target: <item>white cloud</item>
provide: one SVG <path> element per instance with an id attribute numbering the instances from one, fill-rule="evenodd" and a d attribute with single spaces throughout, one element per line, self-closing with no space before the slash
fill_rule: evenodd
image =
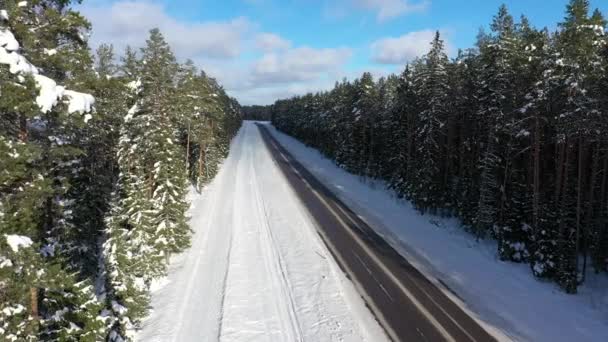
<path id="1" fill-rule="evenodd" d="M 427 0 L 417 3 L 411 3 L 407 0 L 354 0 L 357 5 L 369 9 L 378 10 L 377 19 L 381 21 L 394 18 L 409 13 L 423 11 L 427 9 L 429 5 L 429 1 Z"/>
<path id="2" fill-rule="evenodd" d="M 252 67 L 252 81 L 257 84 L 283 83 L 293 81 L 302 81 L 316 79 L 322 74 L 337 69 L 341 68 L 352 55 L 352 51 L 347 48 L 330 48 L 316 49 L 309 47 L 300 47 L 290 49 L 280 53 L 267 53 L 254 63 Z"/>
<path id="3" fill-rule="evenodd" d="M 230 95 L 236 97 L 242 104 L 269 104 L 278 99 L 308 92 L 331 88 L 338 76 L 346 73 L 345 66 L 352 54 L 351 49 L 345 47 L 327 48 L 317 48 L 305 46 L 296 46 L 290 41 L 275 33 L 259 31 L 259 26 L 246 18 L 240 17 L 222 21 L 183 21 L 171 16 L 161 3 L 151 0 L 122 0 L 110 2 L 92 0 L 77 7 L 94 25 L 91 39 L 92 47 L 96 47 L 100 43 L 113 43 L 118 54 L 122 53 L 125 46 L 130 45 L 137 48 L 143 46 L 151 28 L 158 27 L 180 60 L 190 58 L 209 75 L 216 78 L 227 90 Z"/>
<path id="4" fill-rule="evenodd" d="M 283 99 L 292 97 L 296 95 L 303 95 L 310 92 L 315 92 L 329 90 L 334 87 L 334 80 L 329 78 L 319 78 L 321 79 L 305 82 L 298 82 L 285 85 L 279 85 L 267 87 L 254 87 L 249 89 L 243 90 L 239 92 L 239 101 L 243 104 L 259 104 L 264 105 L 273 103 L 278 99 Z"/>
<path id="5" fill-rule="evenodd" d="M 270 104 L 280 98 L 284 98 L 315 91 L 330 89 L 335 81 L 350 74 L 345 70 L 344 66 L 352 54 L 351 50 L 347 48 L 329 48 L 317 49 L 309 47 L 295 47 L 287 50 L 265 53 L 257 59 L 248 63 L 241 61 L 233 61 L 225 63 L 218 60 L 195 61 L 203 64 L 208 74 L 217 78 L 225 88 L 243 104 Z"/>
<path id="6" fill-rule="evenodd" d="M 407 33 L 399 37 L 388 37 L 377 40 L 371 44 L 372 54 L 373 61 L 383 64 L 403 64 L 425 54 L 430 50 L 430 46 L 435 34 L 436 30 L 424 30 Z M 446 38 L 446 34 L 440 32 L 446 48 L 448 56 L 453 48 Z"/>
<path id="7" fill-rule="evenodd" d="M 255 43 L 257 48 L 263 51 L 268 52 L 276 50 L 282 50 L 287 49 L 291 46 L 291 42 L 283 38 L 278 35 L 271 33 L 261 33 L 256 36 Z"/>
<path id="8" fill-rule="evenodd" d="M 342 17 L 346 15 L 347 7 L 375 11 L 376 15 L 378 21 L 386 21 L 406 14 L 426 11 L 430 5 L 430 0 L 354 0 L 331 0 L 329 7 L 324 8 L 325 14 L 334 17 Z"/>
<path id="9" fill-rule="evenodd" d="M 144 43 L 150 29 L 158 27 L 164 35 L 178 56 L 183 57 L 203 56 L 213 58 L 234 58 L 239 56 L 243 47 L 243 42 L 248 34 L 253 29 L 253 25 L 245 18 L 240 17 L 227 21 L 196 23 L 186 23 L 178 21 L 167 14 L 161 4 L 145 1 L 123 1 L 114 3 L 109 7 L 83 5 L 80 10 L 93 23 L 93 43 L 106 42 L 113 42 L 119 50 L 127 45 L 140 46 Z"/>

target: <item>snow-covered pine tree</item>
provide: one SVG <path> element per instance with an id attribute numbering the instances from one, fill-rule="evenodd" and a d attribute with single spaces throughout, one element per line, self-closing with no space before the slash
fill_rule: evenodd
<path id="1" fill-rule="evenodd" d="M 350 164 L 353 172 L 366 176 L 370 176 L 370 168 L 371 156 L 374 152 L 372 149 L 372 143 L 374 135 L 373 126 L 373 122 L 376 120 L 378 108 L 378 93 L 372 75 L 366 71 L 360 79 L 355 82 L 355 95 L 353 113 L 354 119 L 351 140 L 355 147 L 353 153 L 350 157 Z"/>
<path id="2" fill-rule="evenodd" d="M 353 105 L 352 98 L 354 91 L 352 84 L 345 80 L 344 79 L 332 93 L 332 97 L 334 101 L 332 110 L 336 116 L 335 121 L 337 126 L 336 131 L 336 145 L 335 157 L 338 164 L 342 167 L 347 168 L 352 149 L 351 135 L 353 122 L 352 118 L 353 112 Z"/>
<path id="3" fill-rule="evenodd" d="M 396 95 L 399 78 L 394 75 L 389 75 L 388 77 L 380 79 L 377 85 L 379 97 L 378 111 L 378 116 L 374 123 L 374 133 L 372 143 L 372 154 L 371 169 L 373 178 L 390 179 L 396 166 L 397 156 L 400 152 L 400 146 L 393 143 L 392 137 L 396 137 L 399 126 L 398 122 L 394 120 L 394 112 L 396 100 Z"/>
<path id="4" fill-rule="evenodd" d="M 560 225 L 558 242 L 560 257 L 557 275 L 558 280 L 567 292 L 576 292 L 577 285 L 583 278 L 587 260 L 588 231 L 583 227 L 585 216 L 592 215 L 593 194 L 596 190 L 599 163 L 595 163 L 590 171 L 586 166 L 589 161 L 587 156 L 595 150 L 600 148 L 602 137 L 597 128 L 601 114 L 599 96 L 596 85 L 602 72 L 602 47 L 606 45 L 605 22 L 598 10 L 593 16 L 589 17 L 589 0 L 571 0 L 567 6 L 566 17 L 560 25 L 561 30 L 558 35 L 556 43 L 560 54 L 560 76 L 562 83 L 562 95 L 565 100 L 560 110 L 557 122 L 557 129 L 561 138 L 559 143 L 563 146 L 565 156 L 562 160 L 565 175 L 560 178 L 562 190 L 561 195 Z M 580 251 L 584 251 L 583 270 L 579 268 L 578 260 Z"/>
<path id="5" fill-rule="evenodd" d="M 418 127 L 416 131 L 417 151 L 415 182 L 413 186 L 412 193 L 419 209 L 423 212 L 430 210 L 434 210 L 443 206 L 445 199 L 443 195 L 444 190 L 442 176 L 443 146 L 447 117 L 448 91 L 449 87 L 447 81 L 447 69 L 448 59 L 445 53 L 444 43 L 437 31 L 431 45 L 429 53 L 425 56 L 418 80 L 419 87 L 418 93 L 420 104 L 422 109 L 417 118 Z"/>
<path id="6" fill-rule="evenodd" d="M 595 272 L 608 271 L 608 119 L 605 114 L 598 122 L 599 131 L 602 133 L 594 155 L 594 163 L 599 163 L 598 167 L 601 171 L 597 172 L 597 180 L 599 186 L 593 198 L 595 200 L 592 209 L 593 215 L 591 220 L 590 249 L 591 258 Z M 599 112 L 608 113 L 608 45 L 607 41 L 608 37 L 605 33 L 599 41 L 597 46 L 599 51 L 600 62 L 596 66 L 600 71 L 594 75 L 600 78 L 596 80 L 594 89 L 598 98 Z M 608 22 L 596 8 L 591 18 L 592 24 L 602 26 L 606 29 Z"/>
<path id="7" fill-rule="evenodd" d="M 94 341 L 105 336 L 105 319 L 99 316 L 103 307 L 97 300 L 90 281 L 76 266 L 69 253 L 71 249 L 82 244 L 75 237 L 74 194 L 70 191 L 80 170 L 80 157 L 82 153 L 79 143 L 80 129 L 92 118 L 91 111 L 94 100 L 90 95 L 73 91 L 57 85 L 57 81 L 65 85 L 85 89 L 83 76 L 90 70 L 90 58 L 86 43 L 80 35 L 74 33 L 88 29 L 88 23 L 79 14 L 68 9 L 69 1 L 36 1 L 26 2 L 4 1 L 0 21 L 0 66 L 4 71 L 1 85 L 2 133 L 3 153 L 8 153 L 0 159 L 7 162 L 3 187 L 0 191 L 1 208 L 0 225 L 3 263 L 12 273 L 2 285 L 2 292 L 8 296 L 0 301 L 4 309 L 0 336 L 4 339 L 42 340 L 68 339 Z"/>
<path id="8" fill-rule="evenodd" d="M 395 105 L 393 111 L 393 119 L 395 128 L 395 132 L 392 138 L 394 143 L 398 146 L 397 155 L 393 156 L 396 161 L 391 182 L 391 186 L 395 189 L 400 196 L 407 196 L 411 195 L 411 186 L 413 178 L 415 145 L 415 132 L 417 115 L 416 98 L 413 81 L 414 81 L 412 70 L 408 64 L 400 76 L 396 91 Z"/>
<path id="9" fill-rule="evenodd" d="M 158 29 L 153 29 L 141 53 L 141 60 L 135 61 L 135 55 L 128 49 L 123 68 L 127 77 L 132 79 L 129 85 L 134 91 L 133 105 L 125 117 L 119 140 L 118 159 L 120 174 L 113 207 L 108 218 L 107 239 L 104 245 L 108 274 L 108 287 L 111 292 L 110 301 L 113 310 L 118 319 L 110 338 L 129 337 L 130 330 L 136 326 L 147 311 L 149 296 L 148 290 L 152 280 L 164 275 L 170 255 L 182 251 L 189 246 L 190 233 L 185 214 L 187 207 L 185 196 L 187 181 L 183 152 L 179 140 L 178 124 L 182 120 L 175 106 L 177 96 L 176 87 L 178 66 L 172 52 Z"/>
<path id="10" fill-rule="evenodd" d="M 178 68 L 174 55 L 158 29 L 152 29 L 146 47 L 142 49 L 142 89 L 139 102 L 140 111 L 134 114 L 134 120 L 142 120 L 146 127 L 143 143 L 145 168 L 148 174 L 148 191 L 150 191 L 154 215 L 153 223 L 156 227 L 154 244 L 167 258 L 171 254 L 180 252 L 189 246 L 190 230 L 186 222 L 185 212 L 188 206 L 185 197 L 187 178 L 185 172 L 183 152 L 179 144 L 178 119 L 179 115 L 173 104 L 176 94 L 174 86 L 176 79 Z"/>
<path id="11" fill-rule="evenodd" d="M 186 65 L 184 74 L 178 88 L 178 102 L 182 111 L 183 120 L 179 125 L 183 136 L 182 143 L 188 157 L 189 177 L 199 190 L 212 179 L 216 172 L 217 164 L 225 152 L 220 150 L 221 119 L 225 114 L 226 109 L 222 102 L 222 91 L 216 87 L 215 82 L 206 76 L 204 72 L 199 72 L 192 66 Z"/>
<path id="12" fill-rule="evenodd" d="M 489 230 L 500 240 L 502 222 L 503 204 L 505 197 L 503 183 L 507 176 L 507 169 L 499 164 L 509 162 L 507 156 L 510 147 L 505 138 L 504 133 L 506 117 L 514 111 L 514 98 L 511 87 L 513 78 L 511 63 L 515 45 L 514 40 L 515 24 L 505 5 L 500 7 L 491 25 L 494 35 L 480 42 L 480 55 L 483 65 L 481 76 L 482 82 L 479 91 L 479 108 L 478 117 L 487 133 L 483 139 L 485 144 L 479 163 L 481 168 L 478 209 L 475 227 L 477 237 L 484 237 Z"/>
<path id="13" fill-rule="evenodd" d="M 449 70 L 450 82 L 451 115 L 455 122 L 456 147 L 452 153 L 456 159 L 455 163 L 450 172 L 452 179 L 449 183 L 449 193 L 451 191 L 452 213 L 460 217 L 465 226 L 473 227 L 477 211 L 478 197 L 478 165 L 480 149 L 480 137 L 485 136 L 485 132 L 476 117 L 477 95 L 480 84 L 481 63 L 476 51 L 472 49 L 460 51 Z"/>

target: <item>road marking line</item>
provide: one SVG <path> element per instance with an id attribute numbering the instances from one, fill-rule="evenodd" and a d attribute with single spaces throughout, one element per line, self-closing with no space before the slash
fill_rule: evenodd
<path id="1" fill-rule="evenodd" d="M 379 286 L 390 300 L 394 302 L 394 301 L 393 297 L 389 294 L 385 287 L 376 279 L 376 283 L 377 282 Z M 375 277 L 374 278 L 375 280 Z"/>
<path id="2" fill-rule="evenodd" d="M 361 263 L 370 275 L 372 275 L 372 273 L 368 266 L 360 257 L 357 253 L 351 250 L 360 263 Z"/>
<path id="3" fill-rule="evenodd" d="M 370 269 L 367 264 L 355 251 L 351 249 L 352 252 L 358 260 L 364 267 L 366 270 L 390 300 L 394 302 L 394 301 L 393 297 L 389 294 L 387 290 L 379 280 L 375 277 L 373 273 Z"/>
<path id="4" fill-rule="evenodd" d="M 417 283 L 417 281 L 408 275 L 407 275 L 410 279 L 416 288 L 422 292 L 429 299 L 430 299 L 433 304 L 451 321 L 472 341 L 476 341 L 476 339 L 472 336 L 470 334 L 465 328 L 460 325 L 458 321 L 449 314 L 424 288 Z M 337 205 L 336 206 L 358 230 L 363 232 L 362 228 L 360 228 L 357 224 L 341 206 Z M 359 219 L 363 220 L 360 216 Z"/>

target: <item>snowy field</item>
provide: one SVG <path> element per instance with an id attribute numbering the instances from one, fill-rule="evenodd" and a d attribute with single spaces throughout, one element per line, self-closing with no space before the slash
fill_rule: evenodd
<path id="1" fill-rule="evenodd" d="M 408 202 L 397 199 L 381 182 L 369 181 L 348 173 L 314 150 L 268 125 L 269 130 L 295 158 L 357 213 L 415 266 L 433 281 L 447 285 L 456 295 L 451 296 L 479 319 L 502 335 L 517 341 L 608 341 L 608 277 L 589 274 L 588 279 L 577 295 L 567 295 L 553 284 L 537 281 L 531 274 L 528 265 L 503 262 L 498 259 L 494 241 L 481 241 L 482 246 L 477 246 L 474 238 L 463 231 L 456 220 L 420 215 Z"/>
<path id="2" fill-rule="evenodd" d="M 138 334 L 138 341 L 274 341 L 278 342 L 299 341 L 386 341 L 384 333 L 354 289 L 335 263 L 316 233 L 313 223 L 270 156 L 254 123 L 246 121 L 231 146 L 231 150 L 218 175 L 201 195 L 192 194 L 191 225 L 194 231 L 192 246 L 187 252 L 172 261 L 168 278 L 155 284 L 152 297 L 153 310 Z"/>

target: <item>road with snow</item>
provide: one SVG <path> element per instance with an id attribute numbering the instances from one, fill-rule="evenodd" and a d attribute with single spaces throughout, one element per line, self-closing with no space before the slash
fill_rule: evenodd
<path id="1" fill-rule="evenodd" d="M 317 223 L 320 234 L 340 266 L 350 277 L 392 340 L 397 341 L 491 341 L 495 340 L 480 325 L 419 272 L 391 247 L 371 228 L 332 193 L 285 150 L 263 125 L 259 125 L 268 149 L 290 183 Z"/>
<path id="2" fill-rule="evenodd" d="M 152 312 L 138 335 L 139 341 L 388 341 L 493 341 L 492 337 L 442 292 L 388 245 L 364 222 L 320 183 L 275 140 L 262 125 L 246 122 L 232 144 L 230 154 L 218 175 L 199 197 L 194 195 L 191 224 L 194 231 L 193 246 L 189 251 L 173 260 L 168 278 L 155 286 L 152 298 Z"/>
<path id="3" fill-rule="evenodd" d="M 191 225 L 194 232 L 192 247 L 185 253 L 172 260 L 168 278 L 154 285 L 152 297 L 152 312 L 137 335 L 137 341 L 166 341 L 272 341 L 279 342 L 302 341 L 388 341 L 387 337 L 351 283 L 341 271 L 317 234 L 312 220 L 266 148 L 259 130 L 252 122 L 245 122 L 231 146 L 230 153 L 213 182 L 198 196 L 193 196 Z"/>

